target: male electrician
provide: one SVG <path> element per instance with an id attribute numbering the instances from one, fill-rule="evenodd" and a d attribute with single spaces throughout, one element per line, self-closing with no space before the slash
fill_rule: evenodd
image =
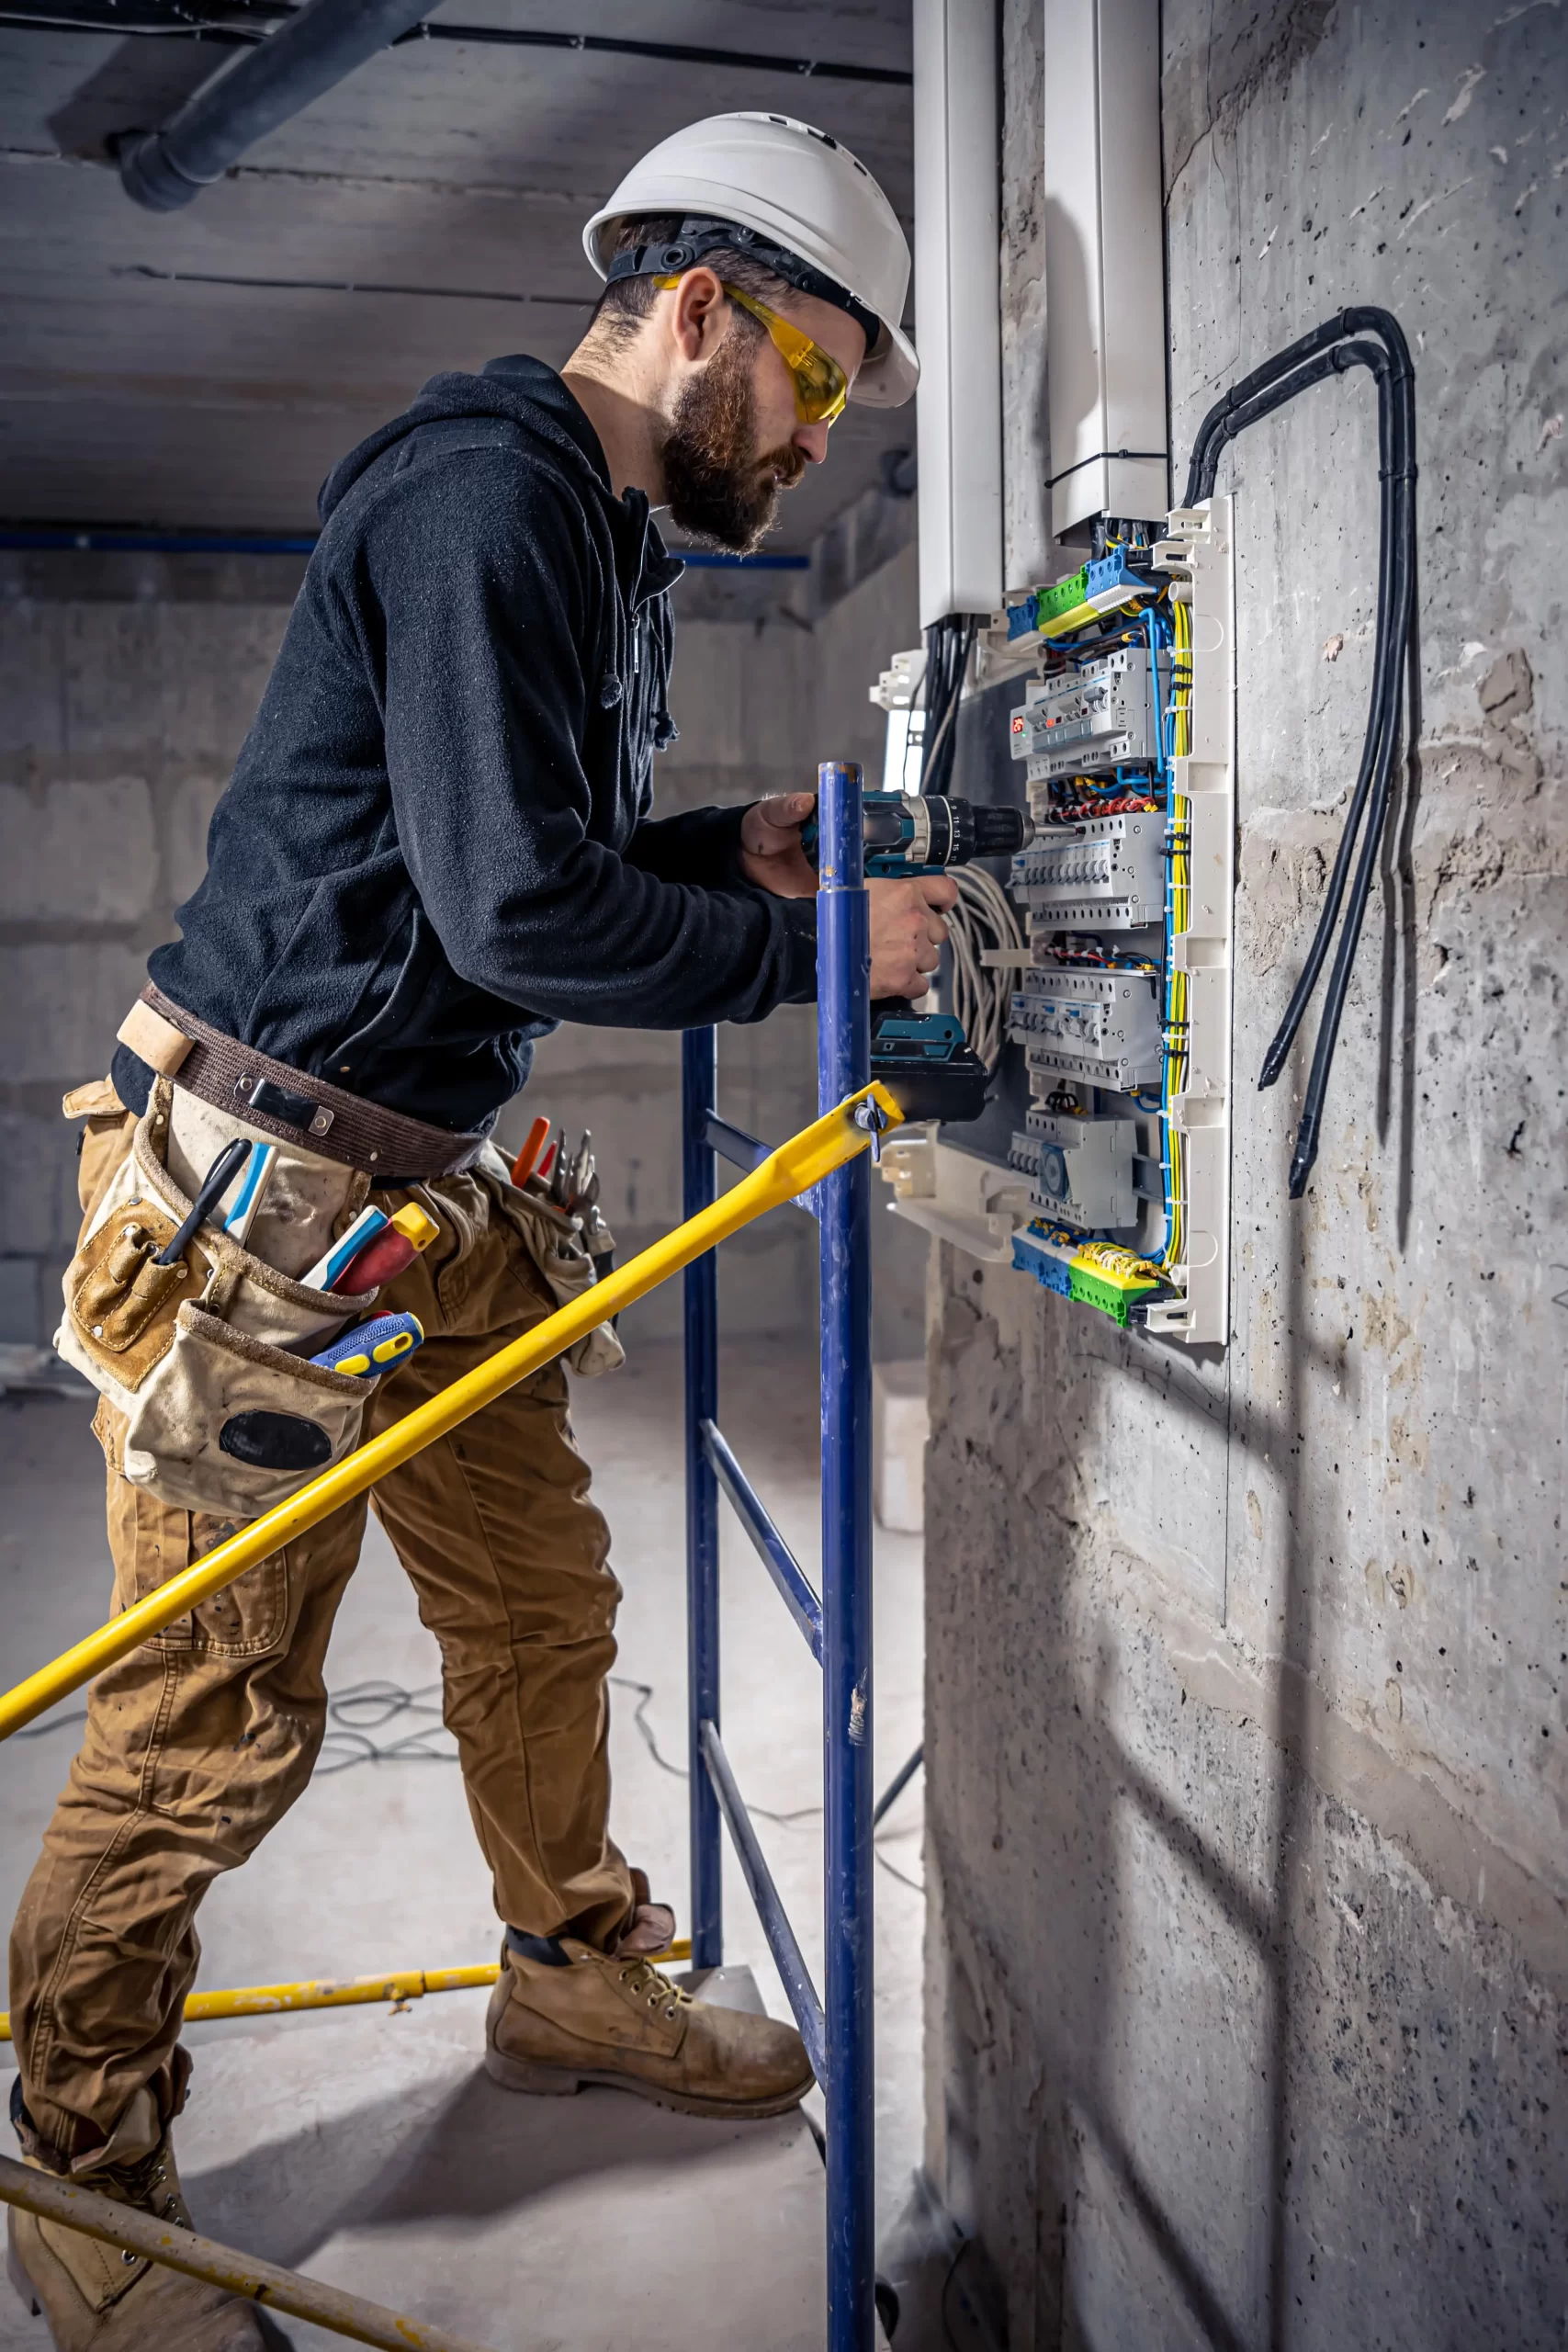
<path id="1" fill-rule="evenodd" d="M 757 1019 L 814 996 L 815 880 L 799 842 L 808 796 L 651 820 L 653 752 L 670 740 L 671 560 L 649 512 L 723 549 L 755 548 L 849 397 L 891 406 L 912 395 L 919 364 L 899 325 L 910 262 L 884 193 L 841 144 L 780 116 L 739 113 L 694 124 L 648 154 L 584 232 L 606 291 L 562 373 L 525 356 L 440 378 L 336 468 L 321 497 L 322 531 L 256 719 L 211 824 L 209 870 L 123 1030 L 110 1080 L 77 1090 L 85 1235 L 141 1140 L 185 1200 L 234 1136 L 277 1146 L 271 1183 L 244 1248 L 290 1286 L 367 1200 L 390 1213 L 416 1194 L 440 1235 L 377 1302 L 418 1316 L 427 1341 L 371 1398 L 363 1435 L 379 1431 L 535 1324 L 553 1306 L 538 1214 L 509 1184 L 489 1133 L 528 1076 L 533 1043 L 562 1020 L 668 1029 Z M 811 2069 L 792 2027 L 693 2002 L 651 1964 L 675 1923 L 609 1838 L 605 1688 L 619 1589 L 568 1421 L 565 1374 L 552 1365 L 383 1480 L 374 1500 L 442 1651 L 446 1709 L 506 1940 L 487 2024 L 486 2068 L 502 2086 L 547 2093 L 606 2083 L 700 2116 L 768 2117 L 802 2098 Z M 363 1499 L 342 1510 L 97 1679 L 85 1737 L 18 1912 L 10 1952 L 16 2128 L 29 2162 L 166 2218 L 186 2219 L 169 2139 L 191 2069 L 178 2030 L 199 1957 L 195 1914 L 212 1878 L 243 1860 L 306 1786 L 324 1731 L 323 1654 L 366 1523 Z M 62 2348 L 257 2352 L 263 2341 L 247 2303 L 12 2211 L 12 2252 Z M 106 1453 L 117 1608 L 154 1588 L 230 1532 L 235 1517 L 175 1508 L 106 1395 L 95 1425 Z M 872 994 L 918 997 L 936 964 L 953 886 L 938 878 L 871 884 Z"/>

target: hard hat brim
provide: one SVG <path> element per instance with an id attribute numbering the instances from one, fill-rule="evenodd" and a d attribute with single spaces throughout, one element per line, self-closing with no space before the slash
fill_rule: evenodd
<path id="1" fill-rule="evenodd" d="M 918 352 L 902 328 L 884 321 L 887 346 L 863 363 L 851 389 L 850 398 L 870 407 L 896 408 L 906 404 L 916 393 L 921 370 Z"/>

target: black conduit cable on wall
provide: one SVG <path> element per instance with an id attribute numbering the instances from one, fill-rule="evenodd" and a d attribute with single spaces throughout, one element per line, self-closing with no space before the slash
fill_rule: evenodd
<path id="1" fill-rule="evenodd" d="M 1380 345 L 1351 341 L 1318 356 L 1282 387 L 1232 413 L 1223 432 L 1225 440 L 1307 386 L 1356 365 L 1366 365 L 1377 379 L 1379 397 L 1380 481 L 1379 594 L 1372 686 L 1360 763 L 1314 939 L 1284 1018 L 1266 1057 L 1259 1082 L 1266 1089 L 1279 1077 L 1315 985 L 1337 922 L 1354 847 L 1384 730 L 1383 718 L 1387 705 L 1387 663 L 1391 653 L 1389 614 L 1383 590 L 1390 557 L 1392 489 L 1387 442 L 1389 419 L 1385 390 L 1390 364 Z M 1224 442 L 1211 448 L 1205 496 L 1212 495 L 1214 467 Z"/>
<path id="2" fill-rule="evenodd" d="M 243 153 L 415 26 L 436 0 L 310 0 L 270 38 L 226 64 L 191 96 L 161 129 L 148 135 L 130 133 L 118 144 L 121 181 L 129 196 L 150 210 L 166 211 L 180 208 L 225 174 Z"/>
<path id="3" fill-rule="evenodd" d="M 1359 767 L 1314 935 L 1287 1010 L 1264 1060 L 1258 1086 L 1271 1087 L 1282 1070 L 1318 979 L 1337 921 L 1363 816 L 1367 820 L 1322 1012 L 1290 1170 L 1289 1196 L 1302 1198 L 1317 1154 L 1325 1099 L 1349 982 L 1387 818 L 1402 717 L 1402 681 L 1412 644 L 1416 574 L 1414 375 L 1406 341 L 1394 317 L 1381 308 L 1359 306 L 1341 311 L 1240 380 L 1204 415 L 1194 442 L 1184 496 L 1189 508 L 1213 497 L 1219 458 L 1227 443 L 1252 424 L 1331 375 L 1364 366 L 1372 373 L 1379 391 L 1380 535 L 1377 618 L 1371 695 Z M 1376 344 L 1348 339 L 1363 334 L 1377 337 Z"/>

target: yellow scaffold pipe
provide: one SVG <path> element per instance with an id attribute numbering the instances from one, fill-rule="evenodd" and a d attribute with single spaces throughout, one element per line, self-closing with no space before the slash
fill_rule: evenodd
<path id="1" fill-rule="evenodd" d="M 293 1495 L 0 1698 L 0 1740 L 7 1737 L 85 1682 L 284 1545 L 564 1351 L 599 1325 L 768 1210 L 798 1197 L 869 1147 L 873 1123 L 856 1124 L 857 1106 L 875 1103 L 882 1131 L 903 1123 L 893 1095 L 874 1081 L 783 1145 L 714 1203 L 393 1426 L 304 1486 Z"/>
<path id="2" fill-rule="evenodd" d="M 186 2022 L 276 2014 L 384 2002 L 400 2004 L 439 1993 L 489 1987 L 499 1979 L 498 1962 L 423 1970 L 406 1970 L 345 1979 L 323 1979 L 197 1992 L 186 1997 L 183 2014 Z M 646 1955 L 657 1967 L 691 1958 L 691 1939 L 680 1938 L 660 1951 Z M 11 2041 L 9 2012 L 0 2012 L 0 2043 Z"/>
<path id="3" fill-rule="evenodd" d="M 353 2294 L 247 2255 L 39 2169 L 0 2156 L 0 2200 L 115 2247 L 223 2288 L 231 2293 L 389 2352 L 484 2352 L 470 2341 Z"/>

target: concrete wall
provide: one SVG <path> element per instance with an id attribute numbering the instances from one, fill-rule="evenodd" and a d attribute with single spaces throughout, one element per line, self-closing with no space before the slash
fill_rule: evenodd
<path id="1" fill-rule="evenodd" d="M 1319 389 L 1236 445 L 1220 475 L 1237 492 L 1240 830 L 1231 1345 L 1193 1358 L 944 1250 L 933 1272 L 928 1523 L 929 2159 L 934 2178 L 998 2279 L 1013 2347 L 1536 2346 L 1561 2344 L 1568 2265 L 1560 2001 L 1568 1977 L 1568 1747 L 1562 1506 L 1565 1317 L 1562 944 L 1568 929 L 1562 567 L 1568 494 L 1562 344 L 1568 49 L 1558 7 L 1251 6 L 1166 0 L 1163 28 L 1173 424 L 1179 458 L 1215 392 L 1314 322 L 1359 300 L 1394 310 L 1416 355 L 1420 482 L 1420 729 L 1350 995 L 1317 1174 L 1300 1205 L 1284 1190 L 1308 1043 L 1273 1093 L 1252 1083 L 1314 921 L 1364 722 L 1376 570 L 1376 441 L 1367 379 Z"/>
<path id="2" fill-rule="evenodd" d="M 53 556 L 0 560 L 0 1340 L 46 1341 L 59 1317 L 59 1274 L 73 1246 L 75 1136 L 59 1115 L 62 1091 L 105 1069 L 117 1025 L 142 983 L 148 949 L 171 934 L 173 910 L 201 877 L 207 824 L 266 680 L 300 571 L 290 560 Z M 673 704 L 682 737 L 659 767 L 660 808 L 744 799 L 811 783 L 819 757 L 852 755 L 879 770 L 883 721 L 865 691 L 894 649 L 917 640 L 912 548 L 871 575 L 815 625 L 782 616 L 682 625 Z M 604 1179 L 604 1208 L 624 1250 L 642 1245 L 680 1216 L 678 1037 L 671 1035 L 570 1028 L 546 1043 L 526 1097 L 502 1117 L 501 1135 L 519 1140 L 536 1107 L 596 1135 Z M 753 1132 L 782 1136 L 815 1112 L 815 1013 L 793 1007 L 760 1027 L 726 1031 L 720 1045 L 726 1112 Z M 805 1329 L 814 1314 L 816 1228 L 803 1214 L 784 1210 L 729 1245 L 724 1262 L 728 1329 Z M 919 1351 L 924 1241 L 886 1218 L 877 1230 L 888 1273 L 880 1287 L 881 1345 L 895 1356 Z M 671 1289 L 629 1318 L 631 1330 L 678 1329 L 679 1292 Z"/>

